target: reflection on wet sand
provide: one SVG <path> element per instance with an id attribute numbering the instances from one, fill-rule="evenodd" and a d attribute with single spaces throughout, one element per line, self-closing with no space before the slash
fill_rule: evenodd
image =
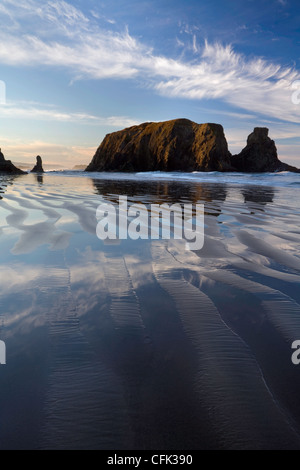
<path id="1" fill-rule="evenodd" d="M 212 185 L 205 183 L 196 183 L 192 185 L 187 183 L 181 182 L 180 184 L 170 181 L 146 182 L 126 181 L 104 180 L 94 179 L 93 183 L 97 194 L 105 197 L 114 202 L 118 203 L 118 194 L 127 195 L 129 199 L 134 198 L 134 202 L 160 204 L 166 203 L 170 204 L 180 202 L 196 203 L 218 201 L 225 201 L 227 192 L 226 185 L 222 184 Z"/>
<path id="2" fill-rule="evenodd" d="M 264 205 L 268 203 L 272 203 L 274 199 L 275 194 L 275 190 L 271 187 L 265 188 L 267 187 L 252 186 L 250 187 L 241 189 L 241 193 L 243 194 L 245 201 L 246 202 L 253 202 L 258 203 Z"/>
<path id="3" fill-rule="evenodd" d="M 128 196 L 128 202 L 141 203 L 147 206 L 151 204 L 168 204 L 170 205 L 178 203 L 185 204 L 205 204 L 205 215 L 214 216 L 218 217 L 221 213 L 221 209 L 219 203 L 226 201 L 227 189 L 225 184 L 196 183 L 192 185 L 182 182 L 179 184 L 172 181 L 145 182 L 104 180 L 94 179 L 93 183 L 97 194 L 109 201 L 118 204 L 120 194 Z"/>
<path id="4" fill-rule="evenodd" d="M 12 175 L 0 174 L 0 199 L 4 198 L 3 197 L 2 194 L 5 194 L 6 191 L 9 186 L 13 185 L 14 180 L 20 178 L 20 175 Z"/>
<path id="5" fill-rule="evenodd" d="M 291 364 L 291 341 L 300 335 L 299 252 L 299 211 L 288 190 L 234 186 L 228 184 L 120 181 L 52 176 L 46 174 L 42 183 L 32 175 L 0 184 L 6 191 L 0 205 L 0 213 L 2 228 L 0 258 L 0 339 L 7 342 L 7 368 L 1 369 L 0 408 L 0 448 L 171 449 L 300 449 L 300 404 L 296 398 L 300 384 L 298 370 Z M 96 238 L 96 208 L 104 199 L 118 204 L 119 195 L 127 195 L 130 201 L 142 203 L 205 203 L 205 246 L 198 252 L 187 251 L 184 242 L 177 240 L 123 240 L 114 245 L 106 245 Z"/>
<path id="6" fill-rule="evenodd" d="M 38 183 L 42 185 L 44 181 L 44 178 L 42 174 L 36 173 L 35 176 Z"/>

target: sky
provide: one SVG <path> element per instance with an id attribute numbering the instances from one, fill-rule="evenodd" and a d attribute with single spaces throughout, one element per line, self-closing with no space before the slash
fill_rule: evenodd
<path id="1" fill-rule="evenodd" d="M 71 168 L 78 164 L 88 164 L 105 135 L 120 129 L 148 121 L 161 121 L 178 118 L 188 118 L 198 123 L 213 122 L 222 124 L 232 153 L 240 153 L 254 127 L 260 126 L 270 128 L 270 138 L 275 139 L 280 159 L 300 167 L 300 15 L 299 0 L 131 0 L 48 0 L 0 0 L 0 146 L 6 158 L 18 162 L 33 163 L 37 154 L 41 155 L 44 163 Z"/>

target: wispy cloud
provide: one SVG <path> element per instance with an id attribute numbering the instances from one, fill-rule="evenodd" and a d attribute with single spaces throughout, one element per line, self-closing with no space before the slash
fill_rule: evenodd
<path id="1" fill-rule="evenodd" d="M 0 59 L 2 63 L 17 66 L 35 66 L 40 64 L 53 67 L 62 67 L 68 70 L 77 78 L 86 78 L 101 79 L 106 78 L 137 79 L 163 96 L 197 100 L 206 99 L 218 99 L 228 103 L 242 110 L 296 123 L 300 123 L 299 106 L 292 105 L 290 84 L 300 75 L 298 70 L 267 61 L 259 57 L 249 59 L 233 50 L 230 45 L 204 43 L 201 47 L 193 35 L 193 49 L 196 59 L 191 62 L 180 58 L 176 60 L 166 56 L 158 55 L 149 47 L 130 35 L 128 30 L 119 32 L 101 28 L 92 14 L 89 18 L 78 9 L 64 1 L 56 0 L 46 2 L 41 5 L 34 0 L 2 0 L 6 11 L 0 11 L 0 15 L 14 14 L 15 21 L 19 22 L 19 31 L 17 36 L 3 26 L 0 35 Z M 32 35 L 32 24 L 37 25 Z"/>
<path id="2" fill-rule="evenodd" d="M 193 52 L 196 53 L 198 52 L 197 42 L 197 38 L 196 35 L 193 35 Z"/>
<path id="3" fill-rule="evenodd" d="M 227 116 L 245 120 L 252 120 L 257 119 L 257 116 L 254 114 L 245 113 L 239 112 L 233 112 L 225 110 L 212 109 L 208 108 L 201 107 L 200 110 L 203 112 L 210 114 L 215 114 Z"/>
<path id="4" fill-rule="evenodd" d="M 219 99 L 245 110 L 269 116 L 275 118 L 296 122 L 300 122 L 299 109 L 291 103 L 291 84 L 299 75 L 299 71 L 268 62 L 260 58 L 248 60 L 240 54 L 235 53 L 231 46 L 225 46 L 218 44 L 210 44 L 206 43 L 204 47 L 198 64 L 192 65 L 188 70 L 180 70 L 177 76 L 161 81 L 154 86 L 161 93 L 168 96 L 196 99 L 210 98 Z"/>
<path id="5" fill-rule="evenodd" d="M 6 104 L 0 106 L 0 118 L 26 119 L 51 121 L 64 122 L 68 122 L 99 125 L 117 127 L 126 127 L 134 125 L 139 121 L 125 116 L 98 116 L 81 112 L 69 112 L 57 109 L 55 106 L 29 102 L 9 102 Z"/>

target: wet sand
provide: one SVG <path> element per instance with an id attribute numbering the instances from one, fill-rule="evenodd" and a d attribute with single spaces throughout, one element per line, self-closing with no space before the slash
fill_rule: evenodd
<path id="1" fill-rule="evenodd" d="M 299 283 L 300 261 L 300 213 L 296 186 L 241 184 L 230 179 L 212 183 L 195 181 L 153 180 L 141 181 L 112 178 L 45 174 L 42 178 L 30 175 L 13 179 L 0 177 L 0 272 L 0 340 L 5 341 L 7 349 L 7 366 L 0 366 L 0 449 L 147 449 L 151 450 L 234 449 L 300 449 L 300 367 L 292 364 L 291 342 L 300 339 L 300 298 Z M 119 195 L 127 195 L 130 203 L 203 203 L 205 207 L 205 240 L 203 250 L 189 252 L 181 240 L 125 240 L 108 243 L 96 238 L 96 209 L 103 200 L 117 205 Z"/>

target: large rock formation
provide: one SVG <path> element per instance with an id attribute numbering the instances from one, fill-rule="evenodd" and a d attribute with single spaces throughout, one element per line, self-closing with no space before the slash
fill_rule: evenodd
<path id="1" fill-rule="evenodd" d="M 11 161 L 7 160 L 5 160 L 5 158 L 0 148 L 0 173 L 16 174 L 26 174 L 26 173 L 14 166 Z"/>
<path id="2" fill-rule="evenodd" d="M 231 155 L 224 134 L 223 127 L 218 124 L 198 124 L 186 119 L 177 119 L 170 121 L 155 123 L 146 123 L 107 135 L 98 149 L 92 161 L 85 171 L 196 171 L 232 171 L 230 160 Z"/>
<path id="3" fill-rule="evenodd" d="M 98 149 L 86 171 L 207 171 L 273 172 L 282 171 L 300 172 L 297 168 L 291 166 L 281 162 L 278 158 L 277 151 L 274 141 L 268 138 L 268 128 L 255 128 L 253 133 L 249 135 L 246 146 L 239 155 L 232 156 L 228 150 L 227 143 L 222 126 L 218 124 L 198 124 L 186 119 L 178 119 L 170 121 L 155 123 L 146 123 L 107 135 Z"/>
<path id="4" fill-rule="evenodd" d="M 257 128 L 248 136 L 247 142 L 247 146 L 242 150 L 240 154 L 232 156 L 231 161 L 232 165 L 237 171 L 244 172 L 270 172 L 287 171 L 300 172 L 300 170 L 287 164 L 281 162 L 278 158 L 277 149 L 274 141 L 270 139 L 268 135 L 269 129 L 267 128 Z"/>
<path id="5" fill-rule="evenodd" d="M 43 167 L 42 164 L 42 158 L 39 156 L 37 156 L 36 159 L 36 164 L 32 170 L 31 169 L 31 173 L 44 173 Z"/>

